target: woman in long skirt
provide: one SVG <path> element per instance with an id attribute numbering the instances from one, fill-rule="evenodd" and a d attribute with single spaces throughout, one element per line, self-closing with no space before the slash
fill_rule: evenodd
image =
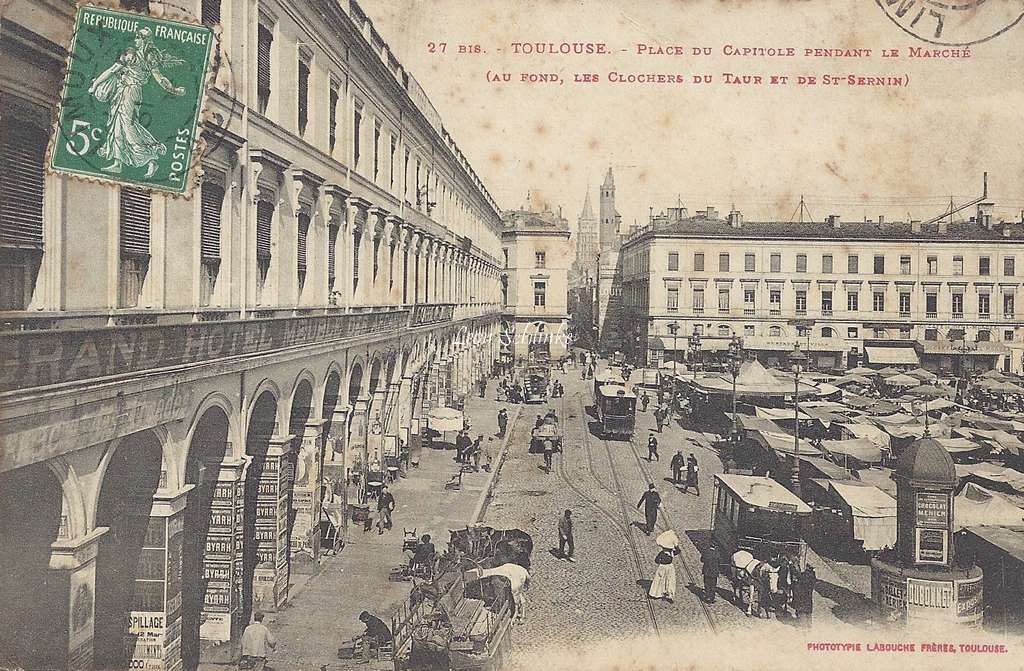
<path id="1" fill-rule="evenodd" d="M 665 598 L 669 603 L 673 603 L 676 589 L 676 577 L 674 565 L 674 556 L 679 553 L 678 549 L 669 550 L 663 548 L 654 559 L 657 567 L 648 592 L 650 598 Z"/>

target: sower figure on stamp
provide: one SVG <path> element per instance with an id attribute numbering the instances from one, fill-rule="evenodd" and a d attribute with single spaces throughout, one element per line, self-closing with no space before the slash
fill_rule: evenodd
<path id="1" fill-rule="evenodd" d="M 135 33 L 134 47 L 126 50 L 119 59 L 92 82 L 88 92 L 101 102 L 109 102 L 110 106 L 106 129 L 106 138 L 96 154 L 112 162 L 103 170 L 119 174 L 125 164 L 131 167 L 147 166 L 146 178 L 152 177 L 157 169 L 156 159 L 166 154 L 166 145 L 155 138 L 139 121 L 139 111 L 142 101 L 143 88 L 151 77 L 167 92 L 176 96 L 184 95 L 185 89 L 172 84 L 160 71 L 161 66 L 183 64 L 184 61 L 163 52 L 153 44 L 151 30 L 143 27 Z"/>

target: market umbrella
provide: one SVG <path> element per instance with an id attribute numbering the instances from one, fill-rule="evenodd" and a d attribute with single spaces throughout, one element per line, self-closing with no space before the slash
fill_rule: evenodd
<path id="1" fill-rule="evenodd" d="M 919 386 L 909 389 L 906 393 L 913 396 L 924 398 L 938 398 L 946 396 L 949 392 L 945 389 L 934 385 L 919 385 Z"/>
<path id="2" fill-rule="evenodd" d="M 997 370 L 994 369 L 984 372 L 980 377 L 988 379 L 993 379 L 1002 381 L 1006 379 L 1004 374 Z"/>
<path id="3" fill-rule="evenodd" d="M 882 376 L 886 378 L 901 374 L 901 370 L 891 367 L 886 367 L 877 371 L 876 370 L 877 374 Z M 916 377 L 915 380 L 916 383 Z"/>
<path id="4" fill-rule="evenodd" d="M 858 367 L 851 369 L 846 372 L 847 375 L 874 375 L 878 373 L 877 370 L 865 367 Z"/>
<path id="5" fill-rule="evenodd" d="M 681 545 L 681 542 L 678 536 L 674 530 L 670 529 L 660 534 L 656 539 L 657 546 L 667 549 L 672 549 Z"/>
<path id="6" fill-rule="evenodd" d="M 939 377 L 933 373 L 922 368 L 917 368 L 907 373 L 909 375 L 925 382 L 935 381 Z"/>
<path id="7" fill-rule="evenodd" d="M 886 378 L 884 381 L 887 385 L 903 387 L 911 387 L 919 385 L 919 381 L 918 379 L 905 374 L 900 373 Z"/>
<path id="8" fill-rule="evenodd" d="M 872 381 L 863 375 L 850 373 L 834 380 L 832 384 L 838 386 L 843 386 L 849 384 L 857 384 L 863 386 L 868 386 L 872 384 Z"/>

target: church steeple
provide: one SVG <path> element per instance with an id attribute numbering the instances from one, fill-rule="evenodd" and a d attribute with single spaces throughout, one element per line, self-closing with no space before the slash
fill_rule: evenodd
<path id="1" fill-rule="evenodd" d="M 590 196 L 589 185 L 588 185 L 582 210 L 580 217 L 582 219 L 593 219 L 594 216 L 591 204 Z"/>

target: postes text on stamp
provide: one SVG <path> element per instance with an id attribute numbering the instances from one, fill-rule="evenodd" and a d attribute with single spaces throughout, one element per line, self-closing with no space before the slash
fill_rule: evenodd
<path id="1" fill-rule="evenodd" d="M 188 191 L 193 180 L 197 133 L 211 61 L 214 34 L 210 27 L 88 5 L 79 8 L 66 70 L 59 117 L 52 134 L 49 166 L 55 172 L 181 194 Z"/>

